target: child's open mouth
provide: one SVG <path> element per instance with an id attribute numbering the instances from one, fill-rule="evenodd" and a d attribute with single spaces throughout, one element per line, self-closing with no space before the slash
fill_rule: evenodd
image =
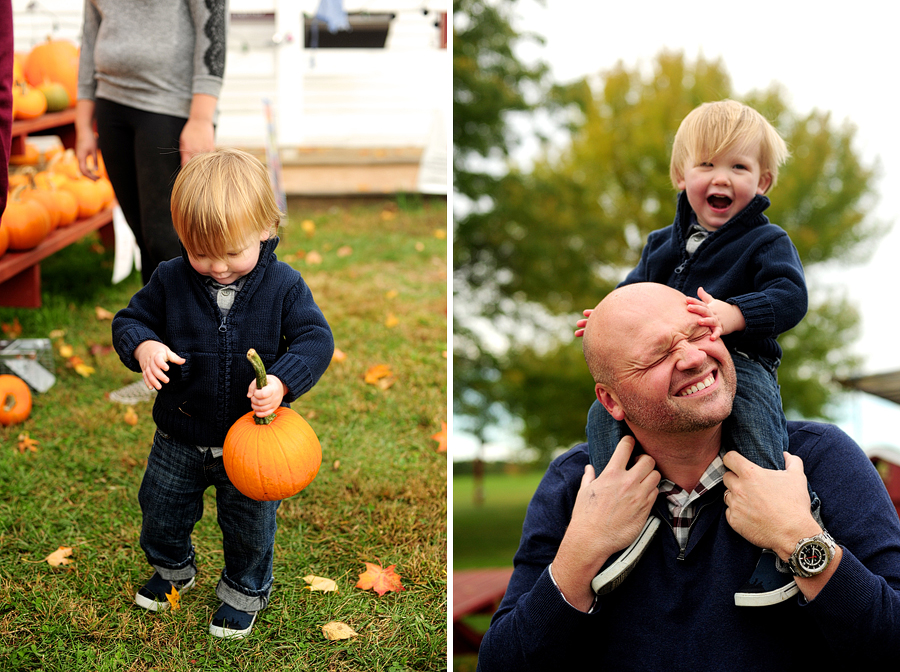
<path id="1" fill-rule="evenodd" d="M 710 206 L 715 209 L 723 210 L 728 208 L 732 204 L 732 199 L 726 196 L 718 195 L 713 195 L 708 197 L 707 201 Z"/>

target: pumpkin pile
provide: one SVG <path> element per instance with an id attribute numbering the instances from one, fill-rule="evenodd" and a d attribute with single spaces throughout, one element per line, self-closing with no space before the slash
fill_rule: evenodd
<path id="1" fill-rule="evenodd" d="M 13 119 L 33 119 L 47 112 L 59 112 L 75 105 L 77 96 L 77 82 L 79 51 L 75 44 L 67 40 L 48 38 L 46 42 L 35 46 L 28 54 L 14 56 L 13 84 Z"/>
<path id="2" fill-rule="evenodd" d="M 56 228 L 70 225 L 76 220 L 90 217 L 111 206 L 114 198 L 113 191 L 101 159 L 97 168 L 101 177 L 95 182 L 80 173 L 74 151 L 70 149 L 53 154 L 43 167 L 28 165 L 18 168 L 9 174 L 10 191 L 6 209 L 0 219 L 0 256 L 8 249 L 12 251 L 23 251 L 35 248 Z"/>
<path id="3" fill-rule="evenodd" d="M 223 463 L 230 480 L 243 495 L 258 501 L 273 501 L 293 496 L 309 485 L 318 473 L 322 458 L 320 442 L 311 427 L 296 411 L 280 406 L 272 415 L 261 418 L 252 411 L 240 417 L 232 426 L 226 436 L 223 449 Z M 256 374 L 258 388 L 265 387 L 267 378 L 263 363 L 254 349 L 250 349 L 247 354 Z"/>

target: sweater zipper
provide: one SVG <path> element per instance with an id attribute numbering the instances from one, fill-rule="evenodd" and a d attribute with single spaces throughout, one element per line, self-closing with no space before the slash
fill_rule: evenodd
<path id="1" fill-rule="evenodd" d="M 714 502 L 707 502 L 700 507 L 696 512 L 688 528 L 688 540 L 692 529 L 698 519 L 701 512 Z M 679 547 L 679 553 L 676 560 L 683 561 L 685 558 L 685 554 L 687 541 L 684 548 Z M 674 528 L 667 516 L 664 520 L 674 534 Z"/>

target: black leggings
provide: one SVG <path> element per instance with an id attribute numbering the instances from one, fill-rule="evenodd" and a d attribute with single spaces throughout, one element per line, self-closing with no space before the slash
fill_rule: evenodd
<path id="1" fill-rule="evenodd" d="M 179 138 L 187 119 L 168 115 L 147 112 L 99 98 L 95 104 L 99 147 L 119 204 L 129 225 L 135 236 L 141 253 L 142 279 L 145 285 L 158 264 L 181 254 L 180 244 L 172 224 L 170 205 L 172 187 L 180 167 Z"/>

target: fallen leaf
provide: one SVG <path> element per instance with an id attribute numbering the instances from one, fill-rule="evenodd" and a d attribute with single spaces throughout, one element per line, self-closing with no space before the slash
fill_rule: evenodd
<path id="1" fill-rule="evenodd" d="M 439 452 L 447 452 L 447 426 L 446 422 L 441 422 L 441 431 L 431 436 L 432 439 L 438 441 L 439 445 L 436 450 Z"/>
<path id="2" fill-rule="evenodd" d="M 316 227 L 314 221 L 307 219 L 301 222 L 301 228 L 308 236 L 312 236 L 314 234 Z"/>
<path id="3" fill-rule="evenodd" d="M 397 297 L 399 293 L 397 290 L 390 290 L 385 293 L 385 298 L 389 300 L 393 299 Z"/>
<path id="4" fill-rule="evenodd" d="M 311 251 L 305 256 L 306 263 L 311 264 L 321 264 L 323 260 L 321 254 L 316 251 Z"/>
<path id="5" fill-rule="evenodd" d="M 50 554 L 45 558 L 46 562 L 52 566 L 57 567 L 61 565 L 70 564 L 71 560 L 67 558 L 72 554 L 73 550 L 71 547 L 64 547 L 60 546 L 57 550 Z"/>
<path id="6" fill-rule="evenodd" d="M 445 351 L 442 351 L 442 357 L 447 360 L 448 354 L 447 350 L 443 350 Z"/>
<path id="7" fill-rule="evenodd" d="M 376 383 L 377 387 L 382 390 L 386 390 L 393 386 L 397 379 L 393 376 L 383 378 L 379 379 Z"/>
<path id="8" fill-rule="evenodd" d="M 51 331 L 48 336 L 52 340 L 58 339 L 64 337 L 67 331 L 61 329 L 57 329 Z"/>
<path id="9" fill-rule="evenodd" d="M 358 633 L 345 623 L 337 621 L 333 621 L 322 626 L 323 634 L 327 640 L 339 640 L 348 639 L 359 635 Z"/>
<path id="10" fill-rule="evenodd" d="M 361 574 L 356 587 L 366 590 L 371 589 L 381 596 L 388 592 L 393 591 L 399 592 L 404 590 L 401 581 L 401 577 L 393 571 L 396 565 L 391 565 L 386 568 L 369 562 L 365 562 L 367 570 Z"/>
<path id="11" fill-rule="evenodd" d="M 66 359 L 71 358 L 74 354 L 74 349 L 69 345 L 64 343 L 60 343 L 58 349 L 60 356 Z"/>
<path id="12" fill-rule="evenodd" d="M 98 320 L 112 320 L 115 314 L 105 309 L 100 306 L 95 306 L 95 314 Z"/>
<path id="13" fill-rule="evenodd" d="M 425 247 L 424 243 L 420 241 L 416 242 L 415 247 L 416 251 L 420 252 L 424 251 Z"/>
<path id="14" fill-rule="evenodd" d="M 336 582 L 330 579 L 313 575 L 309 575 L 302 578 L 310 585 L 309 588 L 311 591 L 334 592 L 339 591 Z"/>
<path id="15" fill-rule="evenodd" d="M 0 326 L 4 334 L 11 339 L 14 339 L 21 335 L 22 331 L 22 326 L 16 316 L 11 324 L 4 323 Z"/>
<path id="16" fill-rule="evenodd" d="M 129 425 L 134 427 L 138 422 L 138 415 L 133 407 L 129 406 L 126 411 L 124 415 L 124 422 Z"/>
<path id="17" fill-rule="evenodd" d="M 94 344 L 90 346 L 90 350 L 91 354 L 95 356 L 99 356 L 109 354 L 113 350 L 112 346 L 106 345 Z"/>
<path id="18" fill-rule="evenodd" d="M 434 237 L 441 240 L 446 239 L 447 234 L 445 229 L 438 229 L 433 232 Z"/>
<path id="19" fill-rule="evenodd" d="M 389 210 L 383 210 L 381 213 L 381 217 L 382 221 L 390 221 L 396 218 L 396 213 Z"/>
<path id="20" fill-rule="evenodd" d="M 332 466 L 333 471 L 335 471 L 339 470 L 340 466 L 340 460 L 335 459 Z"/>
<path id="21" fill-rule="evenodd" d="M 180 595 L 176 587 L 173 585 L 170 593 L 166 593 L 166 598 L 171 606 L 172 610 L 176 610 L 180 608 Z"/>
<path id="22" fill-rule="evenodd" d="M 393 375 L 389 366 L 384 364 L 379 364 L 369 368 L 366 372 L 364 380 L 368 384 L 376 384 L 378 380 Z"/>
<path id="23" fill-rule="evenodd" d="M 25 453 L 26 451 L 37 452 L 37 446 L 39 442 L 31 438 L 28 433 L 22 433 L 18 435 L 18 441 L 17 448 L 20 453 Z"/>
<path id="24" fill-rule="evenodd" d="M 86 364 L 78 357 L 72 357 L 70 360 L 70 364 L 78 374 L 84 377 L 88 377 L 95 372 L 95 368 Z"/>
<path id="25" fill-rule="evenodd" d="M 385 326 L 389 328 L 395 327 L 399 324 L 399 320 L 393 312 L 389 312 L 385 320 Z"/>
<path id="26" fill-rule="evenodd" d="M 339 258 L 350 256 L 352 253 L 352 248 L 346 245 L 339 248 L 336 253 Z"/>
<path id="27" fill-rule="evenodd" d="M 336 347 L 333 353 L 332 361 L 340 363 L 347 359 L 347 355 L 341 350 Z"/>

